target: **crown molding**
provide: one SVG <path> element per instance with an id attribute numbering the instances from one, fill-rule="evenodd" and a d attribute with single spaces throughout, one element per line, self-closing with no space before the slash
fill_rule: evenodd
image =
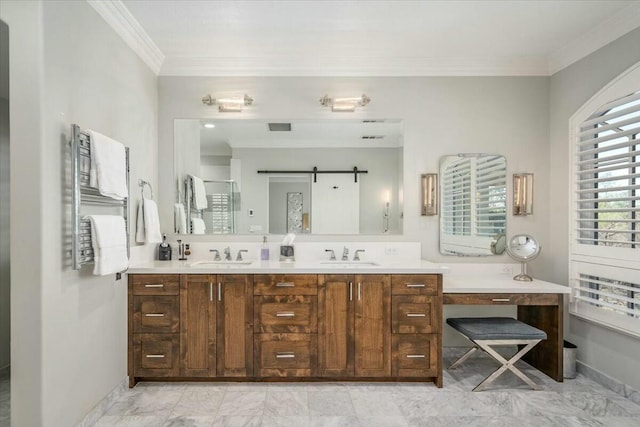
<path id="1" fill-rule="evenodd" d="M 397 58 L 353 57 L 339 58 L 299 58 L 295 57 L 265 58 L 202 57 L 198 58 L 184 57 L 168 57 L 163 63 L 160 75 L 165 76 L 303 76 L 337 76 L 352 77 L 375 76 L 548 76 L 547 57 L 490 58 L 417 58 L 409 57 Z"/>
<path id="2" fill-rule="evenodd" d="M 551 53 L 548 58 L 548 74 L 552 75 L 574 63 L 640 26 L 640 2 L 634 2 L 616 13 L 570 43 Z"/>
<path id="3" fill-rule="evenodd" d="M 86 0 L 107 23 L 144 62 L 158 76 L 165 56 L 126 7 L 120 0 Z"/>

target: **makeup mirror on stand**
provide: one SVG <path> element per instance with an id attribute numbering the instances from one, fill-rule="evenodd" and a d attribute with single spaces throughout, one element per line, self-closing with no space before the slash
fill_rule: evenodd
<path id="1" fill-rule="evenodd" d="M 541 249 L 539 244 L 535 238 L 526 234 L 519 234 L 511 237 L 507 244 L 507 252 L 511 258 L 521 263 L 521 273 L 513 277 L 514 280 L 521 281 L 533 281 L 532 277 L 527 274 L 526 263 L 536 258 L 539 254 Z"/>

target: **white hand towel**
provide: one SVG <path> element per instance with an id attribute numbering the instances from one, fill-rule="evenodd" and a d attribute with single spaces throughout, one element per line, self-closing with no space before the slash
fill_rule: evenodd
<path id="1" fill-rule="evenodd" d="M 126 228 L 124 218 L 116 215 L 88 215 L 83 218 L 91 220 L 91 227 L 92 243 L 94 255 L 94 275 L 107 275 L 123 271 L 127 269 L 129 265 L 127 253 L 127 249 Z"/>
<path id="2" fill-rule="evenodd" d="M 144 198 L 139 202 L 138 211 L 136 237 L 136 242 L 141 243 L 160 243 L 162 240 L 160 229 L 159 218 L 157 204 L 153 200 Z"/>
<path id="3" fill-rule="evenodd" d="M 204 234 L 206 230 L 206 227 L 204 222 L 203 219 L 199 218 L 192 218 L 191 221 L 192 234 Z"/>
<path id="4" fill-rule="evenodd" d="M 206 209 L 208 206 L 206 195 L 206 191 L 203 180 L 200 178 L 192 175 L 193 191 L 193 205 L 195 209 L 199 210 Z"/>
<path id="5" fill-rule="evenodd" d="M 185 209 L 183 203 L 175 203 L 174 206 L 174 219 L 175 229 L 176 233 L 181 234 L 187 234 L 187 229 Z"/>
<path id="6" fill-rule="evenodd" d="M 90 186 L 97 188 L 100 194 L 119 200 L 122 200 L 128 196 L 128 188 L 126 178 L 126 154 L 124 145 L 114 140 L 95 131 L 89 130 L 91 148 L 90 151 L 91 158 L 90 175 Z"/>

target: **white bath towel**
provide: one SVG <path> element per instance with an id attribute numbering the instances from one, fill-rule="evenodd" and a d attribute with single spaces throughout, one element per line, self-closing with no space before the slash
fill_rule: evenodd
<path id="1" fill-rule="evenodd" d="M 175 232 L 179 234 L 187 234 L 187 227 L 185 209 L 183 203 L 175 203 L 174 206 L 174 218 Z"/>
<path id="2" fill-rule="evenodd" d="M 200 178 L 192 175 L 193 204 L 194 208 L 198 210 L 206 209 L 208 206 L 206 195 L 206 191 L 203 180 Z"/>
<path id="3" fill-rule="evenodd" d="M 101 194 L 118 200 L 122 200 L 128 197 L 127 175 L 126 158 L 126 154 L 124 145 L 114 140 L 95 131 L 89 130 L 91 147 L 90 152 L 91 159 L 90 174 L 90 186 L 98 189 Z"/>
<path id="4" fill-rule="evenodd" d="M 144 198 L 140 200 L 138 207 L 137 225 L 136 234 L 136 242 L 141 243 L 159 243 L 162 241 L 157 204 L 153 200 Z"/>
<path id="5" fill-rule="evenodd" d="M 206 230 L 206 227 L 203 219 L 199 218 L 192 218 L 191 221 L 192 234 L 204 234 Z"/>
<path id="6" fill-rule="evenodd" d="M 107 275 L 123 271 L 127 269 L 129 265 L 127 250 L 126 228 L 124 218 L 116 215 L 88 215 L 83 218 L 91 220 L 91 229 L 92 243 L 94 255 L 94 275 Z"/>

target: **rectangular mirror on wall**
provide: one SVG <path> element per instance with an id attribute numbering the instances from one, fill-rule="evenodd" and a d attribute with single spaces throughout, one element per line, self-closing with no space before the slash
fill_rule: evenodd
<path id="1" fill-rule="evenodd" d="M 451 155 L 442 157 L 440 163 L 441 195 L 440 234 L 440 252 L 445 255 L 470 256 L 481 256 L 501 254 L 504 250 L 504 241 L 506 233 L 506 162 L 505 156 L 473 153 Z"/>
<path id="2" fill-rule="evenodd" d="M 302 120 L 178 119 L 174 121 L 175 192 L 174 203 L 185 209 L 187 233 L 208 234 L 285 234 L 291 232 L 299 234 L 352 235 L 402 234 L 403 146 L 402 121 L 397 119 L 361 120 L 348 119 Z"/>

